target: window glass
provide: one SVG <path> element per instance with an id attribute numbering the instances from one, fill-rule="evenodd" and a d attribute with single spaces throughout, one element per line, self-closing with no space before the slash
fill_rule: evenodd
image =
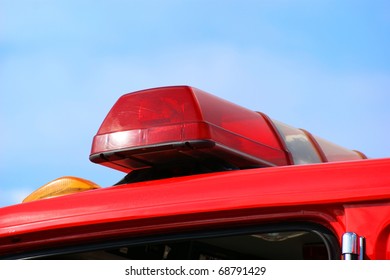
<path id="1" fill-rule="evenodd" d="M 187 259 L 202 259 L 206 260 L 217 259 L 268 259 L 275 260 L 306 259 L 331 259 L 338 256 L 332 248 L 337 242 L 332 243 L 323 233 L 313 230 L 280 230 L 282 231 L 252 232 L 235 234 L 231 233 L 224 233 L 216 236 L 187 238 L 180 238 L 176 240 L 169 238 L 169 241 L 155 241 L 151 240 L 142 244 L 132 245 L 131 242 L 118 246 L 105 246 L 104 249 L 82 250 L 78 252 L 65 254 L 53 254 L 40 259 L 101 259 L 105 260 L 126 259 L 155 260 L 172 259 L 176 260 Z"/>

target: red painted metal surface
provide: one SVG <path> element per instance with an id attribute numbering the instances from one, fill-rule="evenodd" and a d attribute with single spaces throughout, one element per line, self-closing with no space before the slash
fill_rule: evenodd
<path id="1" fill-rule="evenodd" d="M 389 230 L 390 176 L 390 159 L 378 159 L 335 163 L 267 168 L 226 172 L 144 182 L 118 186 L 16 205 L 0 209 L 0 253 L 15 252 L 29 248 L 43 247 L 47 244 L 55 244 L 127 235 L 152 234 L 169 230 L 182 231 L 197 227 L 226 226 L 233 223 L 270 222 L 291 220 L 318 222 L 333 230 L 338 237 L 346 230 L 360 231 L 371 237 L 379 236 L 388 243 L 386 234 Z M 371 250 L 368 251 L 368 258 L 385 258 L 390 256 L 386 248 L 381 254 Z M 385 213 L 380 216 L 375 209 L 378 205 Z M 379 241 L 370 241 L 371 248 L 376 248 Z M 363 213 L 364 219 L 358 219 Z M 358 211 L 356 216 L 353 211 Z"/>

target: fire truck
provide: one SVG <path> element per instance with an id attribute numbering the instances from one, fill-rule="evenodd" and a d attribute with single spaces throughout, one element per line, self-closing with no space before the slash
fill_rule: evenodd
<path id="1" fill-rule="evenodd" d="M 279 260 L 302 259 L 390 259 L 390 159 L 367 159 L 363 153 L 341 147 L 301 129 L 296 128 L 270 118 L 266 114 L 246 109 L 198 89 L 187 86 L 172 86 L 144 90 L 123 95 L 114 105 L 104 120 L 93 140 L 90 158 L 92 162 L 124 172 L 124 178 L 112 186 L 102 188 L 91 181 L 74 177 L 61 177 L 37 189 L 21 203 L 0 209 L 0 259 L 139 259 L 143 260 L 156 259 L 262 259 Z"/>

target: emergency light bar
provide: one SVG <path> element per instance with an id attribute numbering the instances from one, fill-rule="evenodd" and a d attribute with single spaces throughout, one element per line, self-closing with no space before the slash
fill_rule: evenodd
<path id="1" fill-rule="evenodd" d="M 204 161 L 215 159 L 228 162 L 239 168 L 245 168 L 253 166 L 265 166 L 284 165 L 288 164 L 287 156 L 273 130 L 263 116 L 257 113 L 238 106 L 197 89 L 185 86 L 177 86 L 145 90 L 124 95 L 117 102 L 107 116 L 94 139 L 90 158 L 93 162 L 103 164 L 125 172 L 150 166 L 200 160 Z"/>
<path id="2" fill-rule="evenodd" d="M 106 117 L 93 141 L 90 157 L 91 161 L 128 173 L 118 184 L 226 170 L 288 165 L 364 159 L 365 155 L 357 151 L 349 150 L 315 136 L 304 130 L 295 128 L 271 119 L 265 114 L 249 110 L 195 88 L 184 86 L 175 86 L 144 90 L 124 95 L 116 103 Z M 41 187 L 25 198 L 23 202 L 27 202 L 100 188 L 99 186 L 90 181 L 74 177 L 62 177 Z"/>
<path id="3" fill-rule="evenodd" d="M 249 110 L 214 96 L 198 89 L 186 86 L 172 86 L 145 90 L 127 94 L 119 98 L 108 114 L 94 138 L 90 157 L 91 161 L 128 173 L 134 170 L 156 167 L 172 166 L 173 169 L 193 163 L 200 163 L 206 166 L 215 162 L 221 163 L 233 169 L 243 169 L 247 168 L 323 162 L 334 160 L 342 160 L 361 159 L 365 157 L 360 153 L 348 150 L 315 137 L 309 133 L 272 120 L 263 114 Z"/>

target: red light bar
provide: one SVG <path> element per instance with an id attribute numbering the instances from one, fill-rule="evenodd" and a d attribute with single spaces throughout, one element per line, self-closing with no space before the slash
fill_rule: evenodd
<path id="1" fill-rule="evenodd" d="M 278 135 L 262 115 L 211 95 L 198 89 L 186 86 L 178 86 L 150 89 L 127 94 L 121 97 L 112 108 L 94 138 L 91 152 L 90 160 L 128 173 L 132 170 L 167 164 L 178 164 L 192 160 L 198 161 L 217 160 L 226 162 L 238 168 L 248 168 L 258 166 L 266 166 L 285 165 L 289 164 L 288 152 L 283 149 Z"/>

